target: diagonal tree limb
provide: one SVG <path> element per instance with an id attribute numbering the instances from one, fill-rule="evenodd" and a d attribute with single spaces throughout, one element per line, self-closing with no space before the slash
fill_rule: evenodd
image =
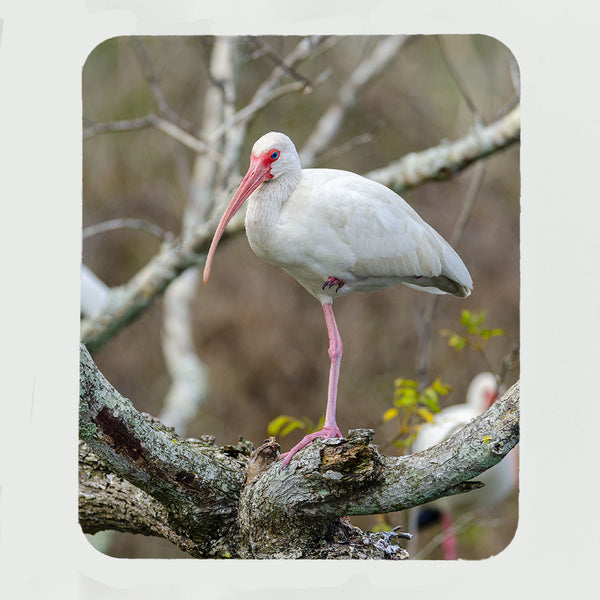
<path id="1" fill-rule="evenodd" d="M 91 451 L 107 465 L 113 473 L 147 493 L 168 510 L 170 520 L 177 528 L 204 545 L 204 550 L 209 551 L 221 538 L 221 534 L 233 524 L 237 509 L 237 499 L 244 477 L 244 460 L 235 460 L 220 450 L 209 440 L 192 442 L 180 439 L 157 421 L 138 412 L 128 399 L 121 396 L 106 380 L 96 367 L 85 347 L 81 344 L 80 359 L 80 395 L 79 414 L 80 439 L 85 442 Z"/>
<path id="2" fill-rule="evenodd" d="M 504 116 L 487 126 L 476 126 L 465 136 L 453 142 L 444 142 L 439 145 L 423 151 L 411 153 L 383 168 L 369 172 L 365 176 L 394 189 L 397 193 L 433 180 L 441 180 L 451 177 L 463 170 L 474 162 L 506 148 L 520 140 L 520 105 Z"/>

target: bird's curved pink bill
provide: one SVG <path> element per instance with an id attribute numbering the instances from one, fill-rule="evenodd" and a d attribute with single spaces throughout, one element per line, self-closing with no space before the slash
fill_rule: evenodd
<path id="1" fill-rule="evenodd" d="M 271 178 L 270 168 L 270 164 L 260 159 L 262 157 L 256 157 L 252 155 L 249 169 L 226 209 L 219 223 L 211 243 L 205 264 L 203 275 L 203 283 L 206 284 L 209 278 L 212 263 L 217 246 L 227 225 L 248 198 L 259 186 L 264 181 Z"/>

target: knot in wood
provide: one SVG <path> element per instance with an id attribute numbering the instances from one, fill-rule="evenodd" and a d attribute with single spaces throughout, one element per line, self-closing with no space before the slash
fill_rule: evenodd
<path id="1" fill-rule="evenodd" d="M 280 447 L 276 440 L 273 436 L 264 441 L 262 445 L 252 452 L 250 458 L 246 475 L 245 483 L 248 484 L 256 478 L 278 459 L 280 451 Z"/>

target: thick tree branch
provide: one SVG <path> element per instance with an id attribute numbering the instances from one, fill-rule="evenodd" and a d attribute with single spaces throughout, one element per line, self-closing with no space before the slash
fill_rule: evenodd
<path id="1" fill-rule="evenodd" d="M 83 344 L 80 355 L 80 437 L 95 455 L 108 465 L 115 474 L 149 494 L 169 510 L 170 521 L 177 524 L 179 529 L 198 542 L 204 540 L 204 552 L 211 554 L 221 545 L 221 534 L 234 525 L 237 508 L 237 499 L 244 477 L 244 460 L 235 460 L 208 441 L 181 441 L 172 431 L 140 414 L 127 399 L 123 397 L 109 384 L 96 367 Z M 232 452 L 237 456 L 242 450 L 236 449 Z"/>
<path id="2" fill-rule="evenodd" d="M 79 449 L 79 521 L 84 532 L 92 534 L 106 530 L 160 537 L 164 538 L 192 556 L 197 557 L 205 556 L 203 546 L 190 538 L 173 520 L 168 507 L 145 492 L 114 473 L 97 456 L 92 453 L 84 442 L 80 442 Z"/>
<path id="3" fill-rule="evenodd" d="M 284 557 L 360 557 L 401 558 L 404 552 L 388 538 L 361 532 L 339 517 L 346 515 L 372 514 L 407 509 L 445 495 L 465 492 L 479 485 L 468 481 L 499 461 L 517 443 L 519 435 L 519 385 L 515 385 L 487 411 L 443 443 L 418 454 L 404 457 L 383 457 L 371 443 L 371 430 L 350 431 L 349 439 L 317 441 L 299 453 L 284 471 L 277 460 L 280 449 L 273 438 L 267 441 L 248 459 L 248 443 L 219 449 L 212 440 L 182 440 L 155 420 L 136 411 L 130 401 L 119 395 L 98 371 L 83 344 L 81 348 L 80 437 L 104 465 L 99 464 L 84 446 L 81 451 L 81 521 L 85 531 L 95 532 L 107 527 L 165 537 L 195 556 Z"/>
<path id="4" fill-rule="evenodd" d="M 287 535 L 309 546 L 322 537 L 334 518 L 344 515 L 366 515 L 404 510 L 444 496 L 465 492 L 477 487 L 477 483 L 468 481 L 500 461 L 519 440 L 519 384 L 515 385 L 489 409 L 447 440 L 421 453 L 400 457 L 382 457 L 370 443 L 371 430 L 357 430 L 344 440 L 335 439 L 314 443 L 293 460 L 287 470 L 280 472 L 277 466 L 270 468 L 244 488 L 240 505 L 240 526 L 243 539 L 251 540 L 248 554 L 255 557 L 281 551 L 278 530 L 285 529 Z"/>
<path id="5" fill-rule="evenodd" d="M 383 168 L 368 172 L 366 176 L 394 189 L 398 193 L 432 180 L 443 180 L 458 173 L 474 162 L 506 148 L 520 139 L 520 106 L 516 106 L 510 113 L 485 127 L 476 126 L 464 137 L 453 142 L 445 142 L 421 152 L 413 152 Z"/>

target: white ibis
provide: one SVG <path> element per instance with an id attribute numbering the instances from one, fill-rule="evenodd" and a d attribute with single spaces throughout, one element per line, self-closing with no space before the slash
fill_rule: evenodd
<path id="1" fill-rule="evenodd" d="M 496 506 L 506 499 L 516 486 L 518 472 L 516 452 L 512 450 L 502 461 L 475 478 L 484 483 L 484 487 L 462 494 L 440 498 L 423 506 L 440 511 L 443 534 L 442 547 L 444 558 L 449 560 L 457 558 L 456 537 L 453 530 L 453 514 L 457 511 L 473 510 L 486 507 Z M 483 372 L 475 376 L 469 385 L 465 403 L 449 406 L 434 416 L 434 422 L 422 425 L 412 447 L 414 452 L 420 452 L 447 439 L 490 407 L 498 397 L 498 386 L 496 377 L 491 372 Z"/>
<path id="2" fill-rule="evenodd" d="M 267 262 L 281 267 L 322 303 L 329 339 L 329 356 L 331 361 L 325 421 L 322 429 L 306 436 L 288 452 L 282 455 L 284 468 L 298 451 L 316 438 L 343 437 L 336 423 L 336 400 L 339 372 L 343 345 L 332 311 L 332 299 L 352 292 L 380 290 L 399 283 L 427 292 L 467 297 L 472 289 L 472 280 L 463 262 L 449 244 L 399 196 L 383 185 L 350 172 L 330 169 L 302 169 L 296 149 L 292 141 L 283 133 L 269 132 L 257 140 L 252 149 L 249 169 L 220 220 L 209 250 L 204 271 L 204 284 L 208 281 L 216 247 L 228 223 L 247 199 L 248 205 L 245 220 L 246 233 L 252 250 Z"/>

